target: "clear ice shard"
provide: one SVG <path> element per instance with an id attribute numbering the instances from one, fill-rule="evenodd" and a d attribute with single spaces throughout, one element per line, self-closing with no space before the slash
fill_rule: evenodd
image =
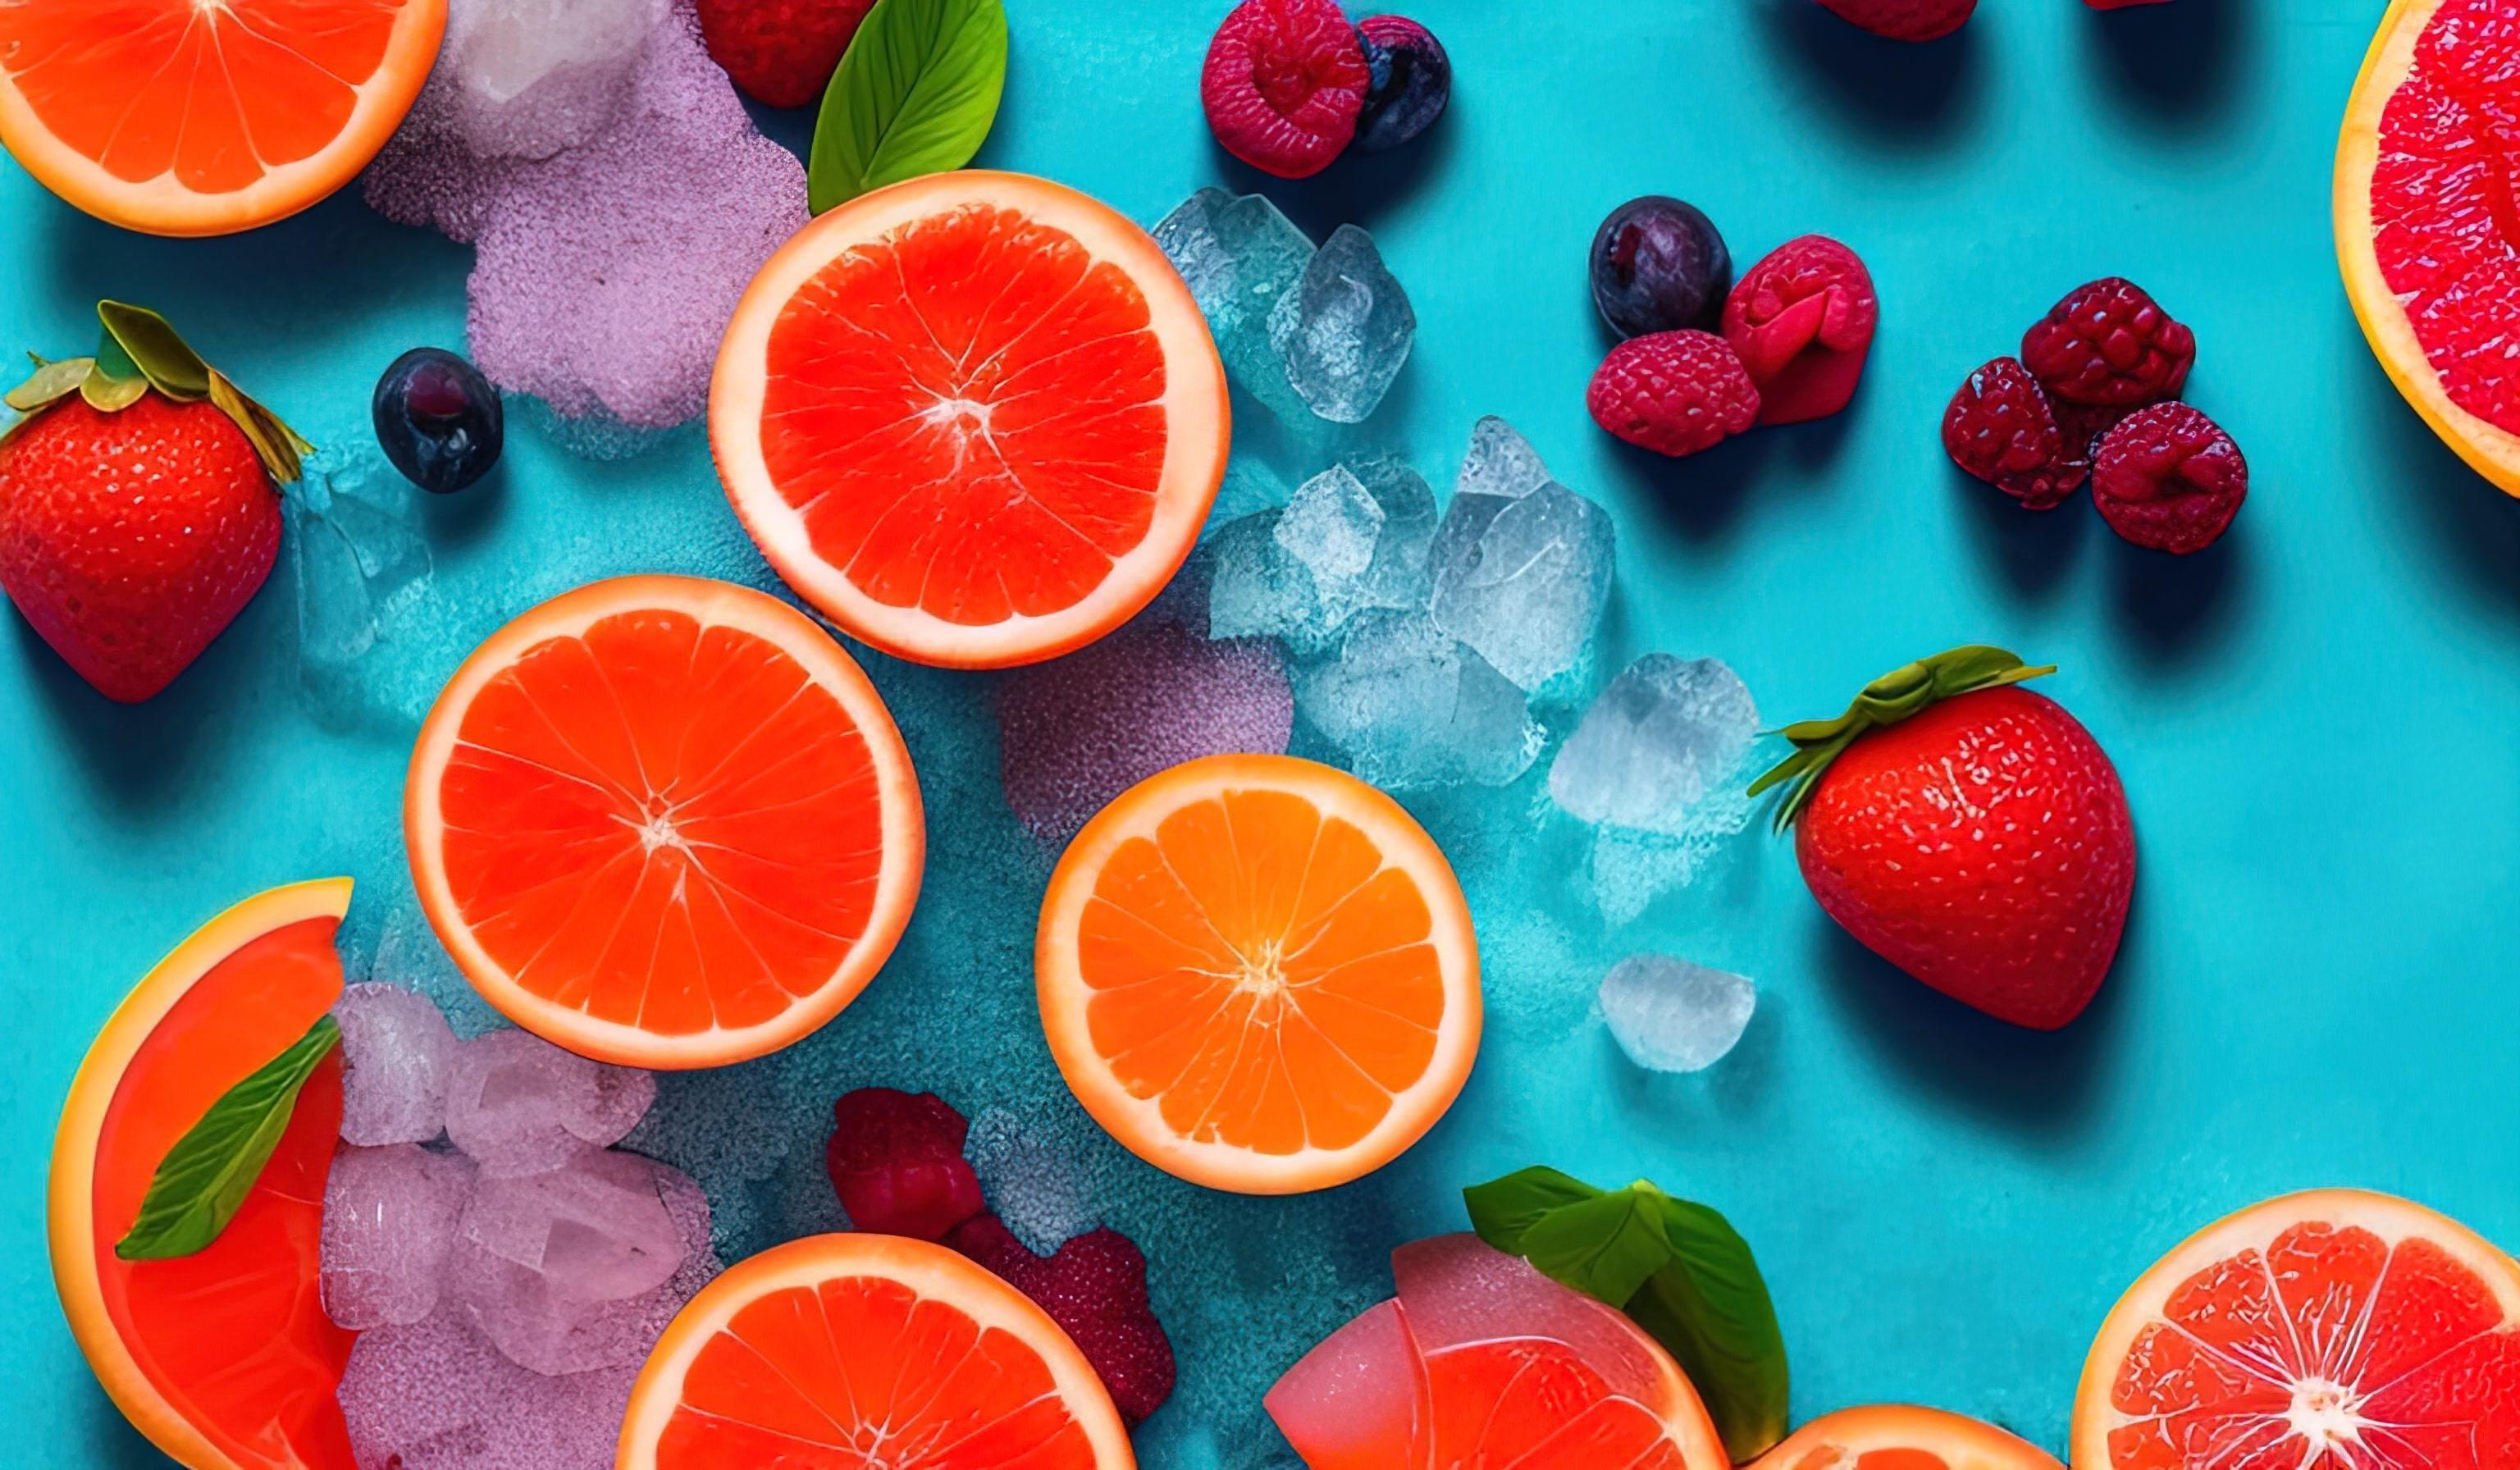
<path id="1" fill-rule="evenodd" d="M 1545 739 L 1545 732 L 1530 717 L 1524 694 L 1470 648 L 1445 634 L 1422 612 L 1372 610 L 1351 620 L 1333 657 L 1300 669 L 1296 680 L 1297 711 L 1337 747 L 1355 774 L 1377 785 L 1400 788 L 1460 784 L 1508 785 L 1531 766 Z"/>
<path id="2" fill-rule="evenodd" d="M 1282 417 L 1306 415 L 1308 407 L 1292 386 L 1272 338 L 1271 318 L 1278 303 L 1292 294 L 1316 251 L 1312 240 L 1262 195 L 1236 196 L 1210 186 L 1197 192 L 1153 227 L 1152 235 L 1191 288 L 1232 379 Z"/>
<path id="3" fill-rule="evenodd" d="M 1751 812 L 1746 789 L 1760 723 L 1755 703 L 1739 678 L 1721 660 L 1643 655 L 1613 679 L 1594 701 L 1552 762 L 1547 787 L 1554 804 L 1596 828 L 1589 862 L 1595 903 L 1615 922 L 1633 918 L 1658 895 L 1690 882 L 1719 844 L 1744 830 Z"/>
<path id="4" fill-rule="evenodd" d="M 1667 956 L 1647 954 L 1630 957 L 1612 967 L 1601 981 L 1598 1001 L 1614 1040 L 1635 1064 L 1659 1072 L 1698 1072 L 1732 1052 L 1751 1020 L 1756 1004 L 1756 988 L 1747 978 Z"/>
<path id="5" fill-rule="evenodd" d="M 1524 690 L 1547 694 L 1562 692 L 1582 672 L 1608 601 L 1615 553 L 1614 529 L 1606 512 L 1582 496 L 1551 481 L 1514 498 L 1458 493 L 1433 540 L 1431 612 L 1438 626 L 1478 651 L 1492 666 Z"/>
<path id="6" fill-rule="evenodd" d="M 1405 290 L 1387 268 L 1370 234 L 1352 225 L 1341 225 L 1311 258 L 1295 285 L 1273 305 L 1267 330 L 1282 372 L 1303 403 L 1319 418 L 1340 423 L 1362 423 L 1378 406 L 1410 355 L 1417 319 Z"/>

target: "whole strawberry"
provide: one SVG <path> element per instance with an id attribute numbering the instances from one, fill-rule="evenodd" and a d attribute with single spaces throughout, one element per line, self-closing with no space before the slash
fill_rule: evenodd
<path id="1" fill-rule="evenodd" d="M 1820 907 L 1861 944 L 1937 991 L 2007 1022 L 2047 1031 L 2078 1016 L 2102 985 L 2118 948 L 2136 875 L 2133 824 L 2116 770 L 2089 733 L 2056 703 L 2013 685 L 2045 673 L 2002 649 L 1969 646 L 1908 665 L 1871 683 L 1842 717 L 1785 727 L 1797 753 L 1760 779 L 1752 792 L 1792 781 L 1777 813 L 1778 827 L 1795 826 L 1798 865 Z"/>
<path id="2" fill-rule="evenodd" d="M 275 559 L 282 528 L 278 484 L 295 480 L 304 441 L 200 359 L 157 313 L 108 300 L 97 308 L 106 331 L 97 356 L 39 363 L 35 375 L 4 397 L 24 416 L 0 438 L 0 587 L 39 635 L 99 691 L 119 702 L 139 702 L 161 690 L 227 626 L 263 584 Z"/>

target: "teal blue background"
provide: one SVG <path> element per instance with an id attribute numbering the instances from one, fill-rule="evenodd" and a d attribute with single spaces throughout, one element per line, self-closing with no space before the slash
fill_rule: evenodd
<path id="1" fill-rule="evenodd" d="M 1793 1351 L 1796 1415 L 1896 1398 L 1982 1413 L 2058 1447 L 2083 1351 L 2119 1288 L 2189 1228 L 2275 1190 L 2342 1182 L 2407 1193 L 2520 1244 L 2520 906 L 2512 901 L 2520 836 L 2520 509 L 2464 469 L 2405 408 L 2365 351 L 2335 280 L 2327 206 L 2335 124 L 2380 6 L 2372 0 L 2193 0 L 2103 17 L 2068 0 L 1993 0 L 1957 39 L 1922 49 L 1871 42 L 1802 0 L 1673 0 L 1588 7 L 1437 0 L 1423 12 L 1457 66 L 1455 109 L 1422 147 L 1269 191 L 1317 235 L 1347 219 L 1371 228 L 1418 305 L 1418 351 L 1366 438 L 1399 447 L 1443 486 L 1475 416 L 1502 413 L 1527 431 L 1561 478 L 1609 505 L 1622 535 L 1608 665 L 1651 648 L 1726 657 L 1776 721 L 1836 710 L 1864 679 L 1924 651 L 1986 640 L 2063 666 L 2046 683 L 2116 758 L 2136 812 L 2142 869 L 2123 956 L 2093 1010 L 2059 1036 L 2016 1033 L 1932 996 L 1844 941 L 1804 895 L 1786 848 L 1752 834 L 1703 883 L 1606 932 L 1563 876 L 1574 836 L 1536 806 L 1537 777 L 1504 797 L 1413 802 L 1459 861 L 1481 924 L 1494 1013 L 1477 1073 L 1445 1124 L 1382 1176 L 1310 1201 L 1228 1201 L 1159 1177 L 1100 1141 L 1056 1084 L 1029 1017 L 1028 918 L 1049 861 L 1003 811 L 985 680 L 875 665 L 908 729 L 937 821 L 928 892 L 901 958 L 842 1021 L 761 1079 L 762 1182 L 718 1184 L 737 1245 L 811 1221 L 817 1110 L 854 1082 L 938 1087 L 968 1110 L 1011 1105 L 1081 1153 L 1109 1217 L 1145 1243 L 1184 1364 L 1184 1395 L 1141 1436 L 1148 1464 L 1196 1466 L 1249 1454 L 1252 1400 L 1296 1352 L 1377 1294 L 1391 1244 L 1462 1223 L 1457 1186 L 1537 1161 L 1608 1182 L 1642 1175 L 1726 1210 L 1760 1252 Z M 396 814 L 408 726 L 316 719 L 299 691 L 286 567 L 170 691 L 134 709 L 98 698 L 14 618 L 0 638 L 0 1463 L 155 1463 L 89 1380 L 51 1299 L 39 1207 L 55 1111 L 87 1040 L 133 978 L 203 916 L 266 884 L 339 871 L 362 880 L 350 950 L 359 967 L 404 900 Z M 87 220 L 0 163 L 0 342 L 67 353 L 88 340 L 100 294 L 161 305 L 211 357 L 316 436 L 356 434 L 376 373 L 407 345 L 461 342 L 468 249 L 376 219 L 353 195 L 251 236 L 198 244 L 141 239 Z M 1742 262 L 1806 230 L 1853 243 L 1879 282 L 1883 323 L 1862 392 L 1842 417 L 1666 464 L 1624 450 L 1589 424 L 1582 386 L 1606 344 L 1584 294 L 1583 247 L 1606 209 L 1644 191 L 1684 195 L 1715 217 Z M 1936 446 L 1951 387 L 2075 283 L 2117 272 L 2149 286 L 2201 342 L 2189 394 L 2245 447 L 2254 486 L 2233 532 L 2206 555 L 2176 561 L 2119 544 L 2084 501 L 2033 516 L 1953 471 Z M 1060 177 L 1149 222 L 1199 184 L 1259 185 L 1209 143 L 1193 78 L 1218 3 L 1011 0 L 1014 68 L 985 162 Z M 498 481 L 428 510 L 448 621 L 470 636 L 547 593 L 616 570 L 686 569 L 762 580 L 691 433 L 625 467 L 572 461 L 520 424 Z M 1587 1008 L 1609 961 L 1653 947 L 1757 976 L 1763 1007 L 1739 1052 L 1701 1078 L 1648 1079 L 1627 1067 Z M 1245 443 L 1292 480 L 1330 453 L 1258 424 Z M 666 1103 L 724 1116 L 746 1087 L 702 1079 L 669 1089 Z"/>

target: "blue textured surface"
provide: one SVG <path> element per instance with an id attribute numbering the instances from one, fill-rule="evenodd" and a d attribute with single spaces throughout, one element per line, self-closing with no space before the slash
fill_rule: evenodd
<path id="1" fill-rule="evenodd" d="M 1495 1017 L 1467 1093 L 1431 1138 L 1378 1178 L 1314 1200 L 1252 1203 L 1200 1195 L 1102 1145 L 1055 1081 L 1030 1014 L 1029 912 L 1048 863 L 1003 810 L 984 681 L 881 666 L 938 812 L 928 892 L 901 958 L 865 1000 L 753 1094 L 742 1077 L 678 1084 L 666 1107 L 757 1106 L 759 1198 L 729 1215 L 751 1237 L 809 1221 L 819 1107 L 844 1083 L 936 1086 L 968 1110 L 1012 1106 L 1081 1151 L 1106 1213 L 1145 1243 L 1185 1367 L 1183 1398 L 1141 1436 L 1152 1466 L 1237 1463 L 1259 1390 L 1292 1355 L 1375 1295 L 1390 1244 L 1462 1223 L 1456 1185 L 1542 1160 L 1605 1182 L 1642 1175 L 1724 1208 L 1761 1252 L 1794 1355 L 1796 1414 L 1902 1398 L 1981 1413 L 2057 1446 L 2084 1348 L 2120 1286 L 2191 1226 L 2277 1189 L 2343 1181 L 2408 1193 L 2518 1243 L 2520 853 L 2520 511 L 2460 468 L 2403 407 L 2366 353 L 2335 283 L 2326 217 L 2332 135 L 2378 5 L 2370 0 L 2195 0 L 2102 17 L 2067 0 L 1995 0 L 1957 40 L 1920 51 L 1868 42 L 1802 0 L 1682 0 L 1567 10 L 1510 0 L 1445 0 L 1424 16 L 1452 50 L 1460 96 L 1426 144 L 1272 192 L 1318 236 L 1351 218 L 1373 230 L 1420 315 L 1418 354 L 1367 429 L 1446 484 L 1474 416 L 1503 413 L 1620 522 L 1610 666 L 1647 648 L 1727 657 L 1775 720 L 1836 710 L 1860 682 L 1919 652 L 1983 639 L 2063 665 L 2047 683 L 2116 757 L 2136 811 L 2143 866 L 2125 954 L 2094 1010 L 2061 1036 L 2016 1034 L 1929 995 L 1844 941 L 1807 900 L 1783 847 L 1759 840 L 1631 928 L 1605 933 L 1563 878 L 1572 834 L 1529 816 L 1534 780 L 1505 799 L 1417 802 L 1464 873 L 1483 933 Z M 344 870 L 361 879 L 356 947 L 372 950 L 403 902 L 396 805 L 408 733 L 313 719 L 296 686 L 291 599 L 281 578 L 166 695 L 134 709 L 95 697 L 13 617 L 0 637 L 0 974 L 11 1021 L 0 1047 L 0 1406 L 7 1465 L 151 1464 L 79 1363 L 51 1298 L 38 1206 L 55 1109 L 86 1042 L 132 978 L 202 916 L 269 883 Z M 103 293 L 166 307 L 210 354 L 317 437 L 355 432 L 374 375 L 407 345 L 459 342 L 468 250 L 378 221 L 352 197 L 242 240 L 159 243 L 89 222 L 0 163 L 0 343 L 72 349 Z M 1839 235 L 1871 262 L 1885 312 L 1868 379 L 1849 414 L 1672 465 L 1625 452 L 1586 421 L 1580 391 L 1605 344 L 1583 291 L 1582 249 L 1605 210 L 1640 192 L 1677 193 L 1707 208 L 1744 263 L 1793 233 Z M 2120 545 L 2083 503 L 2033 517 L 1949 469 L 1934 431 L 1951 386 L 2074 283 L 2112 272 L 2142 281 L 2198 333 L 2191 393 L 2248 451 L 2254 494 L 2223 546 L 2177 563 Z M 1058 176 L 1149 222 L 1201 183 L 1257 184 L 1209 144 L 1192 81 L 1216 4 L 1012 0 L 1015 59 L 1006 110 L 982 161 Z M 489 487 L 429 509 L 445 605 L 483 627 L 547 592 L 613 571 L 676 568 L 760 578 L 694 435 L 624 468 L 580 464 L 521 430 Z M 1655 946 L 1759 977 L 1764 1003 L 1739 1052 L 1702 1079 L 1645 1080 L 1590 1018 L 1592 985 L 1618 955 Z M 1262 427 L 1247 438 L 1291 484 L 1322 458 Z"/>

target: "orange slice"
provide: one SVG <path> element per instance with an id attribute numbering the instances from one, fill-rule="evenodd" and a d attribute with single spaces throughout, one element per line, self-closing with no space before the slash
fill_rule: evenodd
<path id="1" fill-rule="evenodd" d="M 226 234 L 272 222 L 308 207 L 345 184 L 375 156 L 407 113 L 432 67 L 446 23 L 445 0 L 20 0 L 0 7 L 0 142 L 38 180 L 76 207 L 125 228 L 171 237 Z"/>
<path id="2" fill-rule="evenodd" d="M 318 1245 L 325 1182 L 339 1134 L 340 1063 L 328 1058 L 308 1080 L 274 1153 L 226 1229 L 203 1251 L 179 1259 L 125 1262 L 114 1255 L 165 1152 L 231 1088 L 298 1040 L 338 999 L 344 983 L 333 937 L 350 900 L 350 881 L 338 878 L 273 889 L 213 917 L 157 964 L 107 1022 L 74 1078 L 56 1137 L 48 1188 L 49 1246 L 57 1288 L 75 1340 L 113 1403 L 155 1446 L 192 1470 L 353 1470 L 352 1452 L 336 1393 L 355 1335 L 335 1326 L 320 1309 Z"/>
<path id="3" fill-rule="evenodd" d="M 816 218 L 764 265 L 740 300 L 719 351 L 708 418 L 717 466 L 739 516 L 785 580 L 849 634 L 904 658 L 956 667 L 998 667 L 1044 659 L 1101 637 L 1146 605 L 1189 555 L 1224 471 L 1229 434 L 1226 377 L 1190 290 L 1147 233 L 1105 205 L 1063 186 L 1010 172 L 963 171 L 923 177 L 864 195 Z"/>
<path id="4" fill-rule="evenodd" d="M 1976 1419 L 1941 1410 L 1901 1404 L 1880 1404 L 1840 1409 L 1809 1423 L 1756 1460 L 1750 1470 L 2063 1470 L 2056 1459 L 2023 1439 Z"/>
<path id="5" fill-rule="evenodd" d="M 1425 1133 L 1458 1096 L 1473 1061 L 1482 1023 L 1477 952 L 1468 910 L 1449 864 L 1425 831 L 1390 797 L 1333 768 L 1282 755 L 1217 755 L 1171 768 L 1127 790 L 1085 825 L 1057 865 L 1036 934 L 1037 990 L 1050 1047 L 1070 1088 L 1100 1124 L 1143 1159 L 1191 1181 L 1248 1193 L 1288 1193 L 1336 1185 L 1382 1166 Z"/>
<path id="6" fill-rule="evenodd" d="M 908 1470 L 1134 1470 L 1134 1456 L 1119 1415 L 1092 1366 L 1062 1329 L 1024 1296 L 982 1268 L 938 1244 L 878 1234 L 841 1233 L 800 1239 L 753 1257 L 725 1271 L 689 1303 L 666 1329 L 635 1383 L 621 1434 L 617 1470 L 748 1470 L 769 1466 Z"/>
<path id="7" fill-rule="evenodd" d="M 2341 272 L 2356 316 L 2386 373 L 2424 422 L 2466 463 L 2508 494 L 2520 495 L 2520 369 L 2506 349 L 2510 325 L 2520 308 L 2520 207 L 2515 207 L 2514 180 L 2520 153 L 2507 128 L 2512 69 L 2520 65 L 2520 9 L 2507 0 L 2394 0 L 2383 18 L 2348 104 L 2335 171 L 2332 212 Z"/>
<path id="8" fill-rule="evenodd" d="M 476 990 L 517 1024 L 578 1053 L 625 1065 L 678 1069 L 723 1064 L 775 1050 L 830 1021 L 879 970 L 909 919 L 923 863 L 922 810 L 909 755 L 878 693 L 838 645 L 799 611 L 762 593 L 710 579 L 636 575 L 584 586 L 525 612 L 479 646 L 443 690 L 419 735 L 405 788 L 405 837 L 420 901 L 438 936 Z"/>
<path id="9" fill-rule="evenodd" d="M 2324 1190 L 2279 1197 L 2235 1214 L 2185 1241 L 2138 1279 L 2110 1314 L 2088 1359 L 2074 1408 L 2071 1456 L 2075 1470 L 2513 1470 L 2520 1465 L 2520 1266 L 2465 1227 L 2427 1209 L 2388 1196 L 2352 1190 Z"/>

